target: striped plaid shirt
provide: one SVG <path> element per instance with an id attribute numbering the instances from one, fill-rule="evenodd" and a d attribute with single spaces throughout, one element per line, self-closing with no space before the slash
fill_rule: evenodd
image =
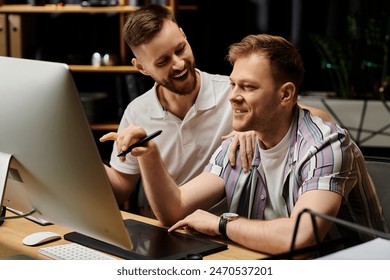
<path id="1" fill-rule="evenodd" d="M 342 129 L 334 123 L 324 122 L 321 118 L 310 116 L 309 111 L 298 108 L 292 126 L 292 134 L 289 147 L 289 154 L 284 168 L 283 187 L 283 195 L 289 216 L 295 204 L 304 192 L 312 190 L 326 190 L 339 193 L 344 199 L 338 214 L 339 218 L 382 231 L 386 229 L 382 218 L 381 209 L 376 195 L 375 188 L 367 172 L 363 155 L 357 146 L 351 139 L 347 131 Z M 231 139 L 223 142 L 214 154 L 205 169 L 206 172 L 211 172 L 224 179 L 226 195 L 229 211 L 255 219 L 264 219 L 264 211 L 269 200 L 267 199 L 268 189 L 264 178 L 258 170 L 261 162 L 259 147 L 256 147 L 251 172 L 246 173 L 242 172 L 240 157 L 237 157 L 236 165 L 232 168 L 228 162 L 228 152 Z M 340 237 L 341 231 L 337 228 L 331 231 L 331 239 Z M 360 236 L 362 240 L 367 238 Z"/>

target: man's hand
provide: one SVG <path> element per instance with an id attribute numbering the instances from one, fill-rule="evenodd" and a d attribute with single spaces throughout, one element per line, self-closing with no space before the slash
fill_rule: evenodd
<path id="1" fill-rule="evenodd" d="M 132 144 L 145 137 L 146 133 L 144 129 L 143 128 L 130 125 L 119 133 L 111 132 L 108 133 L 104 135 L 100 138 L 100 142 L 112 141 L 116 141 L 117 147 L 117 152 L 126 151 L 128 147 Z M 121 156 L 120 159 L 121 161 L 125 161 L 126 156 Z"/>
<path id="2" fill-rule="evenodd" d="M 190 232 L 194 230 L 201 233 L 211 236 L 219 235 L 219 225 L 220 217 L 219 217 L 208 212 L 203 210 L 197 210 L 183 219 L 179 221 L 167 230 L 171 232 L 177 229 L 183 228 Z"/>
<path id="3" fill-rule="evenodd" d="M 231 143 L 229 151 L 229 159 L 231 166 L 235 166 L 236 160 L 236 152 L 239 146 L 240 148 L 240 158 L 242 163 L 242 167 L 245 173 L 249 171 L 252 163 L 255 147 L 257 139 L 257 135 L 255 131 L 251 131 L 241 132 L 232 131 L 231 133 L 227 135 L 222 137 L 223 140 L 233 137 L 232 143 Z"/>

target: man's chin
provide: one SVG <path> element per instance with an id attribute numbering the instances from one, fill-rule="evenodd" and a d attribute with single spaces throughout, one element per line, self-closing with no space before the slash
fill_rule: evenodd
<path id="1" fill-rule="evenodd" d="M 180 82 L 182 81 L 178 81 L 176 84 L 176 88 L 177 92 L 178 92 L 182 95 L 188 95 L 192 93 L 195 89 L 197 84 L 192 81 L 190 82 L 186 81 Z"/>
<path id="2" fill-rule="evenodd" d="M 243 126 L 235 125 L 231 126 L 234 128 L 232 129 L 238 132 L 242 132 L 247 131 Z"/>
<path id="3" fill-rule="evenodd" d="M 238 121 L 233 121 L 232 127 L 235 131 L 240 132 L 248 132 L 246 131 L 256 130 L 256 128 L 252 125 L 248 125 L 248 122 L 242 122 L 244 121 L 236 122 Z"/>

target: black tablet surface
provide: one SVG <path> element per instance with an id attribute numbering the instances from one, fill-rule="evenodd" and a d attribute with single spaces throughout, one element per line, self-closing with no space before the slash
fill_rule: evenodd
<path id="1" fill-rule="evenodd" d="M 138 221 L 130 219 L 124 220 L 133 245 L 133 250 L 129 251 L 98 240 L 76 232 L 72 232 L 64 235 L 64 239 L 101 251 L 126 259 L 177 259 L 186 259 L 188 255 L 199 254 L 204 256 L 227 249 L 227 245 L 208 240 L 200 236 L 194 236 L 173 232 L 169 233 L 167 229 L 148 224 Z"/>

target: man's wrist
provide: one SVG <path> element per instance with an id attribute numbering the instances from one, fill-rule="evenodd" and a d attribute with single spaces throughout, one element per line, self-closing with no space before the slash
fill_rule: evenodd
<path id="1" fill-rule="evenodd" d="M 220 216 L 219 227 L 219 232 L 222 237 L 226 240 L 230 240 L 227 234 L 227 223 L 231 221 L 236 220 L 239 216 L 238 214 L 234 213 L 224 213 Z"/>

